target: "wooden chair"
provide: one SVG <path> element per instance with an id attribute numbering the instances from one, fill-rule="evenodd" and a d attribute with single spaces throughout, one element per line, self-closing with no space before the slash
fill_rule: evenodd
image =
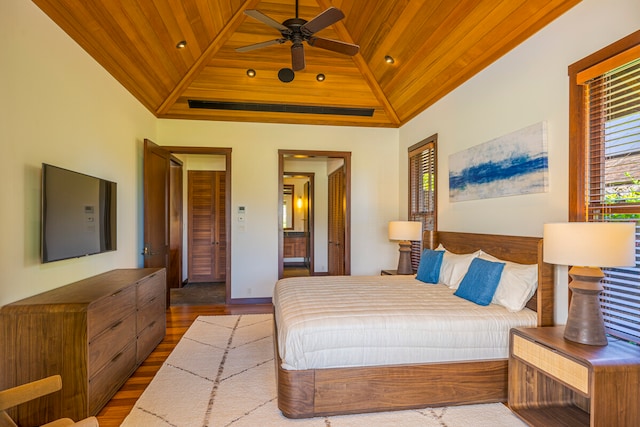
<path id="1" fill-rule="evenodd" d="M 56 375 L 1 391 L 0 392 L 0 427 L 17 427 L 17 425 L 9 416 L 6 411 L 8 409 L 37 398 L 57 391 L 62 388 L 62 380 L 60 375 Z M 68 426 L 81 427 L 96 427 L 100 425 L 95 417 L 88 417 L 81 421 L 75 422 L 68 418 L 62 418 L 43 425 L 42 427 L 64 427 Z"/>

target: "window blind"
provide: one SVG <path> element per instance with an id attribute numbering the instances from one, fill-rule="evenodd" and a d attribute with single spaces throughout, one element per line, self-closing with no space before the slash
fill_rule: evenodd
<path id="1" fill-rule="evenodd" d="M 588 140 L 586 152 L 586 221 L 636 222 L 636 266 L 629 268 L 616 268 L 604 269 L 605 277 L 602 281 L 605 290 L 601 293 L 601 303 L 607 333 L 640 344 L 640 269 L 638 265 L 640 206 L 640 58 L 596 77 L 586 82 L 585 108 L 588 113 L 586 132 Z"/>
<path id="2" fill-rule="evenodd" d="M 423 231 L 430 230 L 436 230 L 436 188 L 436 165 L 437 161 L 436 150 L 436 146 L 437 136 L 435 135 L 409 148 L 409 220 L 422 222 Z M 421 253 L 421 242 L 412 242 L 411 259 L 413 269 L 417 271 Z"/>

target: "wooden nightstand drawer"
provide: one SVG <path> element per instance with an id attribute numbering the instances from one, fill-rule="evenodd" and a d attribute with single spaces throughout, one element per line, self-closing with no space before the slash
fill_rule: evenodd
<path id="1" fill-rule="evenodd" d="M 540 370 L 554 377 L 588 396 L 590 391 L 589 388 L 589 368 L 575 361 L 555 352 L 540 344 L 523 338 L 518 335 L 513 335 L 513 355 L 530 364 Z"/>
<path id="2" fill-rule="evenodd" d="M 640 419 L 640 387 L 640 348 L 623 340 L 610 338 L 607 346 L 593 346 L 575 343 L 564 338 L 564 326 L 516 328 L 510 331 L 510 351 L 508 375 L 508 407 L 531 427 L 545 427 L 557 425 L 583 427 L 637 427 Z"/>

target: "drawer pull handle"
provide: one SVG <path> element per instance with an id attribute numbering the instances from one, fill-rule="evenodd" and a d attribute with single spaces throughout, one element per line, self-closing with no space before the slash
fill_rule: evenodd
<path id="1" fill-rule="evenodd" d="M 109 329 L 113 330 L 120 326 L 122 324 L 122 320 L 119 320 L 119 321 L 112 325 L 113 326 Z"/>
<path id="2" fill-rule="evenodd" d="M 112 297 L 114 297 L 120 294 L 123 290 L 121 290 L 123 289 L 119 290 L 110 295 Z"/>
<path id="3" fill-rule="evenodd" d="M 119 352 L 118 354 L 114 356 L 111 360 L 111 362 L 115 362 L 116 361 L 122 356 L 123 352 Z"/>
<path id="4" fill-rule="evenodd" d="M 149 324 L 149 327 L 153 327 L 156 323 L 155 319 L 154 321 Z"/>

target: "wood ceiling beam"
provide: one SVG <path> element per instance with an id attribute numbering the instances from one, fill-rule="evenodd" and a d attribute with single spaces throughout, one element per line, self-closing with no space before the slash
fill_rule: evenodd
<path id="1" fill-rule="evenodd" d="M 228 39 L 229 39 L 245 19 L 244 11 L 248 9 L 254 9 L 261 0 L 246 0 L 224 27 L 216 36 L 198 59 L 194 63 L 159 107 L 155 111 L 156 116 L 162 116 L 168 113 L 173 105 L 187 88 L 198 76 Z"/>
<path id="2" fill-rule="evenodd" d="M 361 53 L 357 53 L 353 58 L 356 65 L 373 94 L 383 107 L 391 123 L 396 126 L 400 126 L 401 122 L 395 110 L 382 89 Z M 342 41 L 349 43 L 356 44 L 343 22 L 339 21 L 334 26 L 336 32 Z M 333 6 L 329 0 L 317 0 L 319 5 L 323 11 L 324 10 Z"/>

